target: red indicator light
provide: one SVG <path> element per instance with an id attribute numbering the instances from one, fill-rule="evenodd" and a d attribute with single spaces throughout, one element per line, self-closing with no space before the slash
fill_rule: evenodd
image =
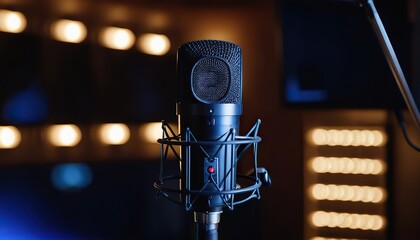
<path id="1" fill-rule="evenodd" d="M 209 166 L 207 170 L 208 172 L 212 174 L 213 172 L 214 174 L 215 168 L 213 166 Z"/>

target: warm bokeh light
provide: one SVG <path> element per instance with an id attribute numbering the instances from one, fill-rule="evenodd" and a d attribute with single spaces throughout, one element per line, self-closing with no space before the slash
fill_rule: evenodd
<path id="1" fill-rule="evenodd" d="M 139 132 L 140 138 L 145 140 L 146 142 L 153 143 L 157 143 L 158 138 L 162 138 L 162 123 L 160 122 L 153 122 L 151 123 L 147 123 L 143 125 L 139 128 Z"/>
<path id="2" fill-rule="evenodd" d="M 378 203 L 384 201 L 385 195 L 385 191 L 383 188 L 377 187 L 363 186 L 351 185 L 319 184 L 315 184 L 309 188 L 310 190 L 309 192 L 310 196 L 316 200 L 344 201 L 361 202 L 365 202 Z"/>
<path id="3" fill-rule="evenodd" d="M 359 158 L 337 157 L 327 157 L 319 156 L 313 158 L 309 161 L 309 165 L 310 169 L 317 173 L 329 173 L 352 174 L 377 175 L 385 173 L 386 167 L 385 162 L 379 159 Z"/>
<path id="4" fill-rule="evenodd" d="M 64 19 L 60 20 L 58 20 L 52 23 L 51 28 L 51 33 L 54 38 L 59 41 L 74 43 L 79 43 L 83 41 L 86 37 L 87 35 L 87 31 L 86 26 L 82 23 L 83 22 Z"/>
<path id="5" fill-rule="evenodd" d="M 27 21 L 25 17 L 22 13 L 16 11 L 4 10 L 0 9 L 0 31 L 14 33 L 19 33 L 25 30 L 27 23 Z"/>
<path id="6" fill-rule="evenodd" d="M 350 238 L 331 238 L 327 237 L 329 238 L 323 237 L 314 237 L 309 240 L 360 240 L 362 239 L 357 239 L 353 238 L 349 239 Z"/>
<path id="7" fill-rule="evenodd" d="M 65 124 L 61 125 L 53 125 L 48 128 L 48 130 L 47 134 L 49 140 L 52 145 L 62 147 L 72 147 L 77 145 L 80 141 L 82 137 L 82 134 L 80 130 L 76 125 L 70 124 Z"/>
<path id="8" fill-rule="evenodd" d="M 365 130 L 367 129 L 359 130 L 350 130 L 344 129 L 340 130 L 336 129 L 329 129 L 317 128 L 309 131 L 309 141 L 313 144 L 317 145 L 340 146 L 366 146 L 364 147 L 375 146 L 373 147 L 383 146 L 386 142 L 386 136 L 384 132 L 377 130 Z"/>
<path id="9" fill-rule="evenodd" d="M 107 123 L 109 124 L 104 124 L 100 125 L 99 129 L 99 140 L 105 144 L 114 145 L 119 145 L 124 144 L 128 141 L 130 137 L 130 133 L 129 129 L 126 124 L 118 123 Z"/>
<path id="10" fill-rule="evenodd" d="M 150 122 L 152 123 L 147 123 L 140 126 L 139 130 L 139 134 L 140 138 L 147 142 L 152 143 L 157 143 L 158 139 L 162 138 L 163 134 L 162 123 L 160 122 Z M 176 124 L 169 124 L 169 125 L 174 132 L 175 133 L 177 133 L 177 128 Z"/>
<path id="11" fill-rule="evenodd" d="M 360 240 L 362 239 L 352 238 L 334 238 L 318 237 L 314 237 L 309 240 Z"/>
<path id="12" fill-rule="evenodd" d="M 15 148 L 19 145 L 21 140 L 21 136 L 20 132 L 16 127 L 12 126 L 0 126 L 0 148 L 2 149 L 6 149 Z"/>
<path id="13" fill-rule="evenodd" d="M 128 29 L 123 28 L 111 27 L 107 27 L 101 31 L 99 36 L 99 40 L 103 46 L 108 48 L 120 50 L 126 50 L 132 47 L 135 41 L 135 37 L 132 31 Z"/>
<path id="14" fill-rule="evenodd" d="M 147 54 L 154 55 L 163 55 L 167 53 L 169 51 L 170 47 L 170 41 L 168 37 L 164 35 L 160 34 L 156 34 L 148 33 L 149 34 L 144 34 L 139 37 L 137 44 L 138 49 L 143 52 Z"/>
<path id="15" fill-rule="evenodd" d="M 374 231 L 380 230 L 384 228 L 385 222 L 384 217 L 377 215 L 362 214 L 346 213 L 330 212 L 320 211 L 316 211 L 310 215 L 310 220 L 312 224 L 316 227 L 344 228 L 356 229 L 367 230 L 376 230 Z"/>

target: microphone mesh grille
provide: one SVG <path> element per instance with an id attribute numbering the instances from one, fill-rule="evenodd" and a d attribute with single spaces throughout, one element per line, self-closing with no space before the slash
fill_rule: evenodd
<path id="1" fill-rule="evenodd" d="M 216 40 L 200 40 L 186 43 L 181 46 L 178 51 L 178 83 L 179 102 L 189 102 L 197 96 L 200 101 L 226 103 L 241 103 L 242 81 L 242 58 L 240 46 L 229 42 Z M 188 93 L 189 89 L 194 91 L 195 97 Z M 197 64 L 193 73 L 192 71 L 195 64 Z"/>
<path id="2" fill-rule="evenodd" d="M 219 59 L 215 58 L 204 58 L 197 64 L 193 71 L 192 76 L 192 88 L 193 92 L 201 101 L 206 102 L 215 102 L 220 100 L 224 98 L 228 92 L 230 83 L 230 75 L 229 66 L 223 61 Z"/>

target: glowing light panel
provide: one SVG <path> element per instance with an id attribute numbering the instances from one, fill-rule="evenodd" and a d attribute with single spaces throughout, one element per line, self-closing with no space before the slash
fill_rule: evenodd
<path id="1" fill-rule="evenodd" d="M 124 124 L 120 123 L 110 123 L 108 124 L 102 124 L 99 128 L 99 137 L 102 142 L 106 144 L 115 145 L 120 145 L 125 143 L 129 140 L 130 136 L 130 132 L 128 127 Z"/>
<path id="2" fill-rule="evenodd" d="M 384 161 L 378 159 L 360 158 L 336 157 L 325 157 L 319 156 L 314 158 L 309 161 L 310 167 L 314 172 L 319 173 L 330 173 L 353 174 L 375 175 L 384 174 L 386 167 Z"/>
<path id="3" fill-rule="evenodd" d="M 310 142 L 316 145 L 341 146 L 363 146 L 367 147 L 372 146 L 376 147 L 384 145 L 386 142 L 386 138 L 385 134 L 381 131 L 377 130 L 345 130 L 330 129 L 316 128 L 309 132 L 309 138 Z"/>
<path id="4" fill-rule="evenodd" d="M 384 189 L 377 187 L 364 186 L 350 185 L 343 185 L 327 184 L 329 185 L 321 184 L 314 184 L 310 189 L 310 193 L 311 197 L 317 200 L 345 201 L 360 202 L 365 202 L 378 203 L 383 201 L 385 197 L 385 193 Z"/>
<path id="5" fill-rule="evenodd" d="M 120 50 L 126 50 L 132 47 L 134 43 L 135 39 L 135 37 L 132 31 L 128 29 L 113 27 L 107 27 L 101 31 L 99 36 L 99 40 L 103 46 L 108 48 Z"/>
<path id="6" fill-rule="evenodd" d="M 379 215 L 359 214 L 349 213 L 327 212 L 323 211 L 317 211 L 311 214 L 310 219 L 311 223 L 316 227 L 342 228 L 356 229 L 367 230 L 372 230 L 377 231 L 383 229 L 385 225 L 385 221 L 383 217 Z"/>
<path id="7" fill-rule="evenodd" d="M 168 37 L 164 35 L 160 34 L 156 34 L 148 33 L 149 34 L 144 34 L 139 37 L 137 44 L 138 49 L 143 52 L 147 54 L 154 55 L 163 55 L 167 53 L 169 51 L 170 47 L 170 41 Z"/>
<path id="8" fill-rule="evenodd" d="M 4 149 L 8 149 L 15 148 L 19 145 L 21 140 L 21 136 L 20 132 L 16 127 L 12 126 L 0 126 L 0 148 Z"/>
<path id="9" fill-rule="evenodd" d="M 66 42 L 75 43 L 79 43 L 83 41 L 86 37 L 87 35 L 87 31 L 86 26 L 82 23 L 83 22 L 70 20 L 63 19 L 61 20 L 55 21 L 51 26 L 51 31 L 52 35 L 56 40 Z"/>
<path id="10" fill-rule="evenodd" d="M 48 138 L 51 144 L 55 146 L 64 147 L 72 147 L 77 145 L 80 141 L 82 137 L 81 131 L 80 130 L 76 125 L 70 124 L 65 124 L 61 125 L 54 125 L 49 127 L 48 130 Z"/>
<path id="11" fill-rule="evenodd" d="M 15 11 L 4 10 L 0 10 L 0 31 L 14 33 L 18 33 L 22 32 L 26 28 L 27 22 L 25 17 L 22 13 Z"/>
<path id="12" fill-rule="evenodd" d="M 353 239 L 343 238 L 332 238 L 318 237 L 314 237 L 309 240 L 362 240 L 360 239 L 355 239 L 351 238 Z"/>

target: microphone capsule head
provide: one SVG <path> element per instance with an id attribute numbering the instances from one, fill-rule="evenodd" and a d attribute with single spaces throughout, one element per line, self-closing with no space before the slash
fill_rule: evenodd
<path id="1" fill-rule="evenodd" d="M 178 86 L 178 102 L 185 104 L 197 103 L 201 104 L 224 103 L 241 103 L 242 99 L 242 56 L 240 47 L 236 44 L 224 41 L 214 40 L 199 40 L 189 42 L 182 45 L 178 50 L 177 56 Z"/>

